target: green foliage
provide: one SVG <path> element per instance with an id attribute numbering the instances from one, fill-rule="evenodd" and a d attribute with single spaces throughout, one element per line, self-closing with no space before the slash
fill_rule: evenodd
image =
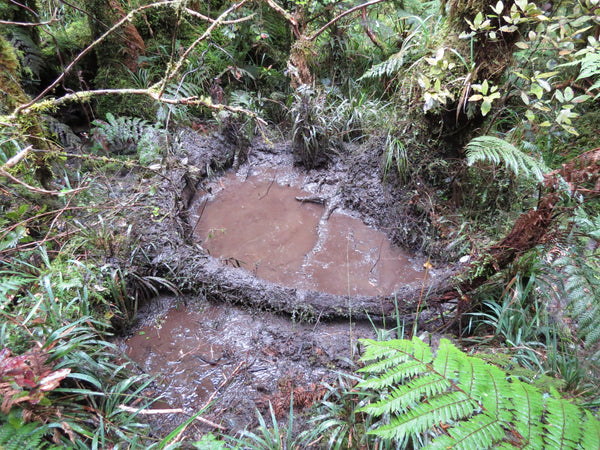
<path id="1" fill-rule="evenodd" d="M 308 442 L 326 441 L 326 448 L 337 450 L 344 448 L 349 448 L 353 446 L 357 448 L 365 444 L 369 437 L 364 433 L 369 424 L 365 422 L 365 415 L 358 411 L 358 407 L 367 403 L 368 393 L 353 388 L 360 379 L 354 375 L 338 374 L 337 380 L 333 383 L 322 383 L 326 390 L 324 397 L 318 404 L 308 423 L 312 426 L 304 433 Z"/>
<path id="2" fill-rule="evenodd" d="M 303 86 L 295 96 L 295 102 L 291 109 L 291 113 L 294 120 L 292 131 L 293 150 L 296 160 L 309 169 L 323 165 L 327 158 L 326 153 L 329 149 L 330 128 L 324 110 L 324 96 L 319 97 L 320 93 L 311 89 L 307 86 Z"/>
<path id="3" fill-rule="evenodd" d="M 273 408 L 272 404 L 269 405 L 272 427 L 268 426 L 267 422 L 261 413 L 257 410 L 257 415 L 259 422 L 259 426 L 256 433 L 248 430 L 243 430 L 241 438 L 231 438 L 232 443 L 241 445 L 243 449 L 258 450 L 280 450 L 298 448 L 303 448 L 304 439 L 301 435 L 297 440 L 293 434 L 293 392 L 290 402 L 289 418 L 287 426 L 283 426 L 279 424 Z"/>
<path id="4" fill-rule="evenodd" d="M 12 413 L 7 416 L 3 414 L 0 415 L 0 447 L 4 450 L 38 450 L 60 448 L 55 446 L 51 446 L 48 442 L 44 442 L 46 436 L 50 431 L 50 427 L 44 424 L 38 422 L 24 423 L 22 416 Z"/>
<path id="5" fill-rule="evenodd" d="M 517 176 L 521 173 L 527 176 L 533 177 L 539 181 L 543 181 L 543 174 L 548 170 L 542 162 L 521 151 L 511 144 L 503 139 L 492 136 L 481 136 L 471 140 L 465 147 L 468 165 L 472 165 L 478 162 L 483 162 L 497 164 L 503 164 Z"/>
<path id="6" fill-rule="evenodd" d="M 116 117 L 111 113 L 107 113 L 106 118 L 106 122 L 97 120 L 93 122 L 94 127 L 93 134 L 96 152 L 101 149 L 119 154 L 129 154 L 137 152 L 141 165 L 147 165 L 155 161 L 160 157 L 161 149 L 161 139 L 160 134 L 155 126 L 138 117 Z"/>
<path id="7" fill-rule="evenodd" d="M 3 393 L 14 401 L 4 400 L 3 407 L 11 408 L 11 414 L 24 410 L 47 423 L 52 423 L 58 437 L 78 442 L 88 448 L 95 440 L 101 448 L 107 448 L 116 442 L 135 442 L 146 428 L 134 414 L 122 410 L 119 405 L 139 403 L 142 391 L 150 382 L 139 376 L 131 376 L 128 363 L 116 360 L 119 354 L 116 345 L 105 340 L 110 324 L 111 312 L 98 294 L 91 294 L 96 289 L 103 289 L 98 274 L 86 269 L 77 261 L 62 261 L 59 257 L 51 261 L 47 252 L 40 250 L 27 254 L 31 258 L 42 260 L 39 268 L 13 258 L 10 271 L 6 270 L 0 273 L 3 289 L 8 301 L 3 302 L 3 316 L 8 319 L 0 328 L 0 345 L 3 349 L 0 371 L 3 375 Z M 138 407 L 144 408 L 148 402 L 144 400 Z M 46 430 L 45 426 L 35 425 L 42 430 Z"/>
<path id="8" fill-rule="evenodd" d="M 393 166 L 395 166 L 397 174 L 401 183 L 406 182 L 408 178 L 408 159 L 407 150 L 404 144 L 398 138 L 393 136 L 390 132 L 388 132 L 385 143 L 383 156 L 384 160 L 384 182 L 388 173 Z"/>
<path id="9" fill-rule="evenodd" d="M 366 349 L 362 359 L 367 365 L 359 370 L 369 376 L 356 387 L 365 390 L 373 390 L 379 394 L 379 400 L 359 409 L 364 412 L 382 419 L 370 433 L 402 444 L 412 436 L 417 436 L 431 449 L 464 448 L 489 448 L 501 445 L 505 448 L 597 448 L 600 444 L 600 423 L 592 414 L 557 396 L 557 392 L 544 392 L 509 376 L 499 368 L 462 352 L 447 340 L 442 338 L 435 357 L 430 347 L 416 337 L 411 340 L 394 340 L 383 342 L 364 340 Z"/>
<path id="10" fill-rule="evenodd" d="M 583 208 L 578 208 L 570 223 L 574 228 L 574 234 L 570 249 L 564 252 L 553 264 L 559 272 L 564 288 L 566 300 L 572 318 L 578 324 L 577 331 L 578 337 L 584 341 L 587 348 L 597 348 L 600 341 L 600 305 L 598 301 L 600 297 L 600 260 L 597 249 L 597 244 L 600 240 L 600 216 L 587 214 Z M 594 358 L 600 358 L 599 352 Z"/>

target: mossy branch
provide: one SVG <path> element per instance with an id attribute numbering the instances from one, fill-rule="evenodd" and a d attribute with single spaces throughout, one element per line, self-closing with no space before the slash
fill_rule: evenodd
<path id="1" fill-rule="evenodd" d="M 125 23 L 132 20 L 134 16 L 146 10 L 153 8 L 167 7 L 172 8 L 177 6 L 177 2 L 164 1 L 151 3 L 137 8 L 131 11 L 116 23 L 75 57 L 67 66 L 59 76 L 34 99 L 15 108 L 11 116 L 7 116 L 7 120 L 13 120 L 28 110 L 34 110 L 38 111 L 58 106 L 70 101 L 85 101 L 92 97 L 102 95 L 145 95 L 163 103 L 193 105 L 201 105 L 216 110 L 221 110 L 225 109 L 232 112 L 242 113 L 251 117 L 262 125 L 266 123 L 253 112 L 242 108 L 214 104 L 208 99 L 192 97 L 177 99 L 167 99 L 162 96 L 165 87 L 179 72 L 187 58 L 196 46 L 209 37 L 216 27 L 228 23 L 235 23 L 248 19 L 246 18 L 229 21 L 225 20 L 228 15 L 239 8 L 250 0 L 244 0 L 233 5 L 221 14 L 216 20 L 203 16 L 193 15 L 211 23 L 206 31 L 192 43 L 181 56 L 177 62 L 170 66 L 162 79 L 152 86 L 146 89 L 105 89 L 81 91 L 66 95 L 61 98 L 41 100 L 47 94 L 58 85 L 81 59 Z M 187 8 L 183 10 L 189 13 Z"/>

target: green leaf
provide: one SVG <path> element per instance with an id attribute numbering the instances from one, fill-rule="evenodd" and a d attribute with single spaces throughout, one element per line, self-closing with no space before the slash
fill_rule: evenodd
<path id="1" fill-rule="evenodd" d="M 401 444 L 411 438 L 429 442 L 430 449 L 522 448 L 597 448 L 600 443 L 600 423 L 590 413 L 563 399 L 556 398 L 556 391 L 548 395 L 534 387 L 507 375 L 504 371 L 477 358 L 467 355 L 445 339 L 440 340 L 437 355 L 430 361 L 431 350 L 425 344 L 413 337 L 413 341 L 395 340 L 386 344 L 365 340 L 366 350 L 362 361 L 368 363 L 363 370 L 373 378 L 387 378 L 387 371 L 407 370 L 398 386 L 390 386 L 387 381 L 382 383 L 363 381 L 356 388 L 365 390 L 369 386 L 381 385 L 385 389 L 372 395 L 377 401 L 358 410 L 382 419 L 367 433 Z M 406 361 L 399 366 L 380 364 L 387 358 L 396 358 L 398 353 L 406 356 Z M 408 368 L 416 361 L 424 364 L 417 373 Z"/>
<path id="2" fill-rule="evenodd" d="M 490 101 L 486 100 L 484 100 L 481 107 L 481 112 L 483 116 L 485 116 L 490 112 L 492 105 Z"/>

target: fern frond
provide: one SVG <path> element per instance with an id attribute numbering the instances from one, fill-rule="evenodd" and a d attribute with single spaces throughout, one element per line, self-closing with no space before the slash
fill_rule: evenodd
<path id="1" fill-rule="evenodd" d="M 465 147 L 468 165 L 472 165 L 477 162 L 485 162 L 495 164 L 503 164 L 516 175 L 521 172 L 528 176 L 533 176 L 539 181 L 543 181 L 543 174 L 548 170 L 542 162 L 537 160 L 516 148 L 515 146 L 504 140 L 493 136 L 481 136 L 471 140 Z"/>
<path id="2" fill-rule="evenodd" d="M 10 422 L 3 423 L 0 428 L 0 448 L 4 450 L 36 450 L 46 448 L 42 441 L 44 435 L 48 430 L 48 426 L 36 422 L 24 424 L 24 423 L 17 421 L 16 425 Z"/>
<path id="3" fill-rule="evenodd" d="M 45 60 L 39 47 L 27 32 L 26 30 L 18 27 L 12 27 L 10 34 L 10 44 L 19 51 L 20 55 L 21 65 L 24 70 L 30 74 L 32 78 L 37 80 L 45 67 Z"/>
<path id="4" fill-rule="evenodd" d="M 375 65 L 365 72 L 359 79 L 359 81 L 365 79 L 375 79 L 383 77 L 392 77 L 396 76 L 401 67 L 404 65 L 404 53 L 406 52 L 402 51 L 396 53 L 391 56 L 385 61 L 381 63 Z"/>
<path id="5" fill-rule="evenodd" d="M 382 418 L 381 422 L 369 432 L 383 439 L 405 442 L 411 436 L 419 436 L 423 440 L 433 437 L 429 449 L 511 448 L 581 448 L 584 442 L 596 443 L 600 436 L 600 422 L 577 406 L 547 393 L 510 376 L 501 369 L 478 358 L 466 355 L 447 340 L 442 339 L 435 358 L 427 345 L 415 338 L 411 341 L 398 340 L 381 343 L 366 340 L 365 360 L 371 363 L 359 370 L 371 376 L 357 385 L 359 389 L 373 389 L 379 393 L 379 399 L 362 407 L 358 411 Z M 405 359 L 395 366 L 381 364 L 381 359 L 396 358 L 400 353 Z M 398 385 L 389 385 L 392 379 L 400 380 Z"/>

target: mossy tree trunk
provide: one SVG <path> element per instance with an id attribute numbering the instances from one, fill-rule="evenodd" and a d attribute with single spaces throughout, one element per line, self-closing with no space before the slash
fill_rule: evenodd
<path id="1" fill-rule="evenodd" d="M 145 54 L 145 44 L 138 31 L 132 23 L 127 22 L 117 30 L 105 38 L 96 48 L 97 63 L 99 71 L 95 81 L 97 88 L 114 87 L 119 87 L 118 80 L 123 73 L 125 68 L 136 73 L 138 66 L 138 58 Z M 112 26 L 118 21 L 124 18 L 127 14 L 118 0 L 93 0 L 88 3 L 89 23 L 93 40 L 98 39 Z"/>
<path id="2" fill-rule="evenodd" d="M 29 100 L 20 83 L 20 65 L 12 45 L 0 34 L 0 87 L 0 114 L 10 114 L 19 106 L 28 102 Z M 13 124 L 15 128 L 28 144 L 33 145 L 34 153 L 35 175 L 38 180 L 45 189 L 49 189 L 49 183 L 52 178 L 52 173 L 48 162 L 51 146 L 44 136 L 42 128 L 36 115 L 25 115 L 20 118 L 19 123 Z"/>

